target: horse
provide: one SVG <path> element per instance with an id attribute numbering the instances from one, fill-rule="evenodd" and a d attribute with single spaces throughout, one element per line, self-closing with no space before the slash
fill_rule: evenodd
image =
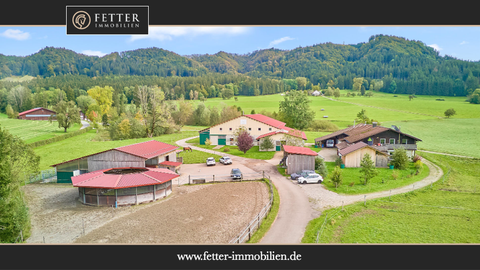
<path id="1" fill-rule="evenodd" d="M 188 151 L 192 152 L 192 151 L 191 147 L 183 147 L 183 151 Z"/>

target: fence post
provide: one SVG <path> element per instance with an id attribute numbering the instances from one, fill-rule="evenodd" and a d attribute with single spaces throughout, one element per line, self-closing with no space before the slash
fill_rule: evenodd
<path id="1" fill-rule="evenodd" d="M 213 175 L 213 182 L 215 182 L 215 175 Z"/>
<path id="2" fill-rule="evenodd" d="M 191 179 L 190 174 L 188 177 L 189 181 L 189 185 L 190 183 L 190 177 Z"/>
<path id="3" fill-rule="evenodd" d="M 366 195 L 364 195 L 364 206 L 366 206 Z"/>
<path id="4" fill-rule="evenodd" d="M 344 211 L 344 201 L 342 201 L 342 211 Z"/>

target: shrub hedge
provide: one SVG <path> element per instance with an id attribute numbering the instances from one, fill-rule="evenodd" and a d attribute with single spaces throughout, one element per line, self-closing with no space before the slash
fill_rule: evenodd
<path id="1" fill-rule="evenodd" d="M 93 129 L 92 125 L 91 127 L 90 125 L 89 127 L 72 132 L 57 136 L 44 140 L 34 142 L 29 144 L 33 148 L 49 144 L 70 138 L 87 132 Z"/>

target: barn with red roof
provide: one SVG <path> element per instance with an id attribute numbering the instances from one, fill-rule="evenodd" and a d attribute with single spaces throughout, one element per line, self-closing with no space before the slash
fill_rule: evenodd
<path id="1" fill-rule="evenodd" d="M 296 146 L 284 145 L 284 156 L 280 164 L 286 165 L 286 173 L 289 174 L 301 172 L 303 170 L 315 170 L 315 159 L 318 155 L 318 153 L 309 148 Z"/>
<path id="2" fill-rule="evenodd" d="M 17 118 L 19 119 L 26 120 L 49 120 L 50 115 L 55 121 L 56 117 L 55 119 L 56 112 L 45 108 L 39 107 L 38 107 L 19 113 Z"/>
<path id="3" fill-rule="evenodd" d="M 113 168 L 134 167 L 164 168 L 174 171 L 182 164 L 181 160 L 177 160 L 176 151 L 179 147 L 154 140 L 148 141 L 120 147 L 115 148 L 70 160 L 55 164 L 50 166 L 56 168 L 57 174 L 57 183 L 71 183 L 72 177 L 86 173 Z"/>
<path id="4" fill-rule="evenodd" d="M 263 139 L 271 139 L 275 146 L 273 149 L 262 149 L 260 150 L 277 151 L 281 151 L 282 142 L 284 142 L 286 137 L 298 139 L 304 143 L 307 139 L 305 132 L 286 127 L 286 123 L 266 116 L 261 114 L 251 114 L 249 115 L 242 115 L 228 121 L 220 123 L 203 130 L 199 131 L 200 139 L 200 144 L 205 144 L 206 139 L 210 139 L 211 145 L 235 145 L 234 136 L 234 132 L 241 127 L 245 128 L 250 135 L 255 138 L 255 145 L 260 145 Z"/>
<path id="5" fill-rule="evenodd" d="M 161 168 L 135 167 L 124 167 L 122 168 L 114 168 L 99 170 L 72 177 L 71 180 L 74 187 L 78 187 L 79 193 L 79 200 L 83 203 L 88 205 L 105 206 L 117 206 L 138 204 L 153 201 L 168 196 L 172 191 L 172 180 L 180 176 L 178 174 L 167 169 Z"/>

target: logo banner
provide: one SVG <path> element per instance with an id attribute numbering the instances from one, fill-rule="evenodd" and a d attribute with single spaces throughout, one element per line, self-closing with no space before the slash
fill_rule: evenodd
<path id="1" fill-rule="evenodd" d="M 77 35 L 88 34 L 86 35 L 99 34 L 106 35 L 110 34 L 117 35 L 148 34 L 149 18 L 149 6 L 143 6 L 83 6 L 78 5 L 74 6 L 66 6 L 66 23 L 67 35 Z"/>

